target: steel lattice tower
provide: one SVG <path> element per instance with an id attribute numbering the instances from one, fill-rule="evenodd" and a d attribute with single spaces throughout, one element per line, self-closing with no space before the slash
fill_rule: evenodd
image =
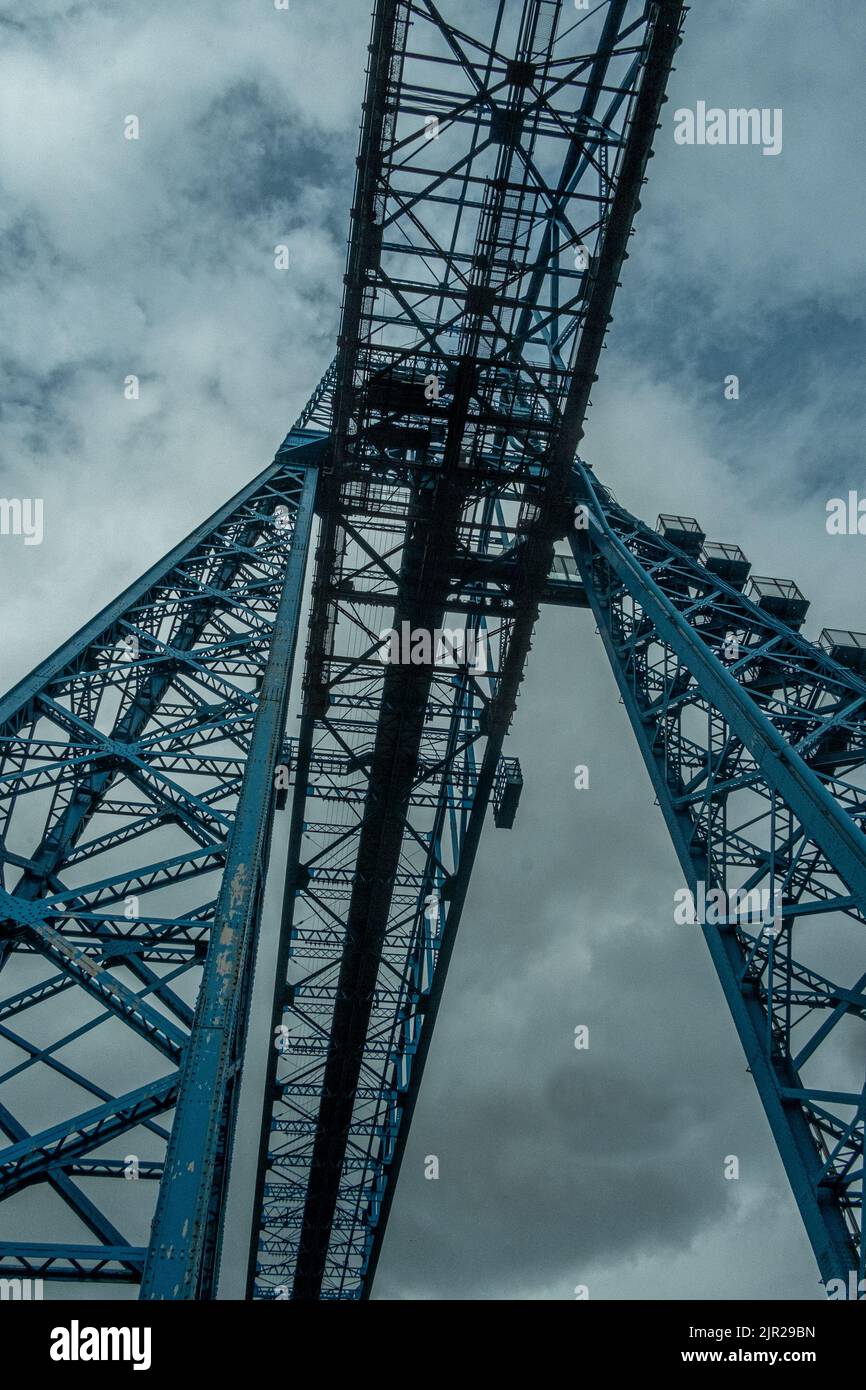
<path id="1" fill-rule="evenodd" d="M 378 0 L 375 9 L 337 358 L 268 469 L 0 701 L 0 963 L 3 967 L 0 1191 L 19 1236 L 0 1245 L 0 1273 L 140 1285 L 142 1299 L 214 1298 L 274 817 L 285 808 L 290 823 L 249 1263 L 249 1298 L 358 1299 L 369 1295 L 483 825 L 512 826 L 522 784 L 519 762 L 503 753 L 539 609 L 548 602 L 592 610 L 690 892 L 772 893 L 773 913 L 728 912 L 702 929 L 824 1279 L 866 1274 L 861 1226 L 864 1131 L 862 1044 L 866 975 L 858 973 L 866 898 L 866 638 L 826 631 L 815 646 L 799 635 L 807 605 L 791 582 L 754 578 L 739 547 L 710 542 L 692 518 L 662 517 L 654 531 L 623 510 L 576 453 L 684 17 L 679 0 L 604 0 L 585 13 L 557 0 L 464 7 L 452 0 Z M 130 1161 L 154 1196 L 138 1242 L 90 1194 L 126 1174 Z M 298 738 L 284 734 L 308 561 L 312 583 Z M 31 1239 L 45 1191 L 92 1240 Z M 410 644 L 396 657 L 383 633 Z"/>

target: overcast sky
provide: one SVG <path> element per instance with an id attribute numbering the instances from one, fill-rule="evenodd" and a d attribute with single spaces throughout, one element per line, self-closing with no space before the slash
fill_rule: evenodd
<path id="1" fill-rule="evenodd" d="M 369 0 L 292 0 L 287 14 L 267 0 L 0 0 L 0 496 L 44 498 L 44 544 L 0 536 L 0 686 L 10 686 L 268 462 L 334 351 L 369 33 Z M 701 938 L 672 922 L 670 904 L 681 877 L 589 614 L 543 612 L 508 749 L 522 759 L 526 786 L 514 831 L 488 831 L 478 860 L 376 1285 L 379 1298 L 568 1299 L 580 1283 L 596 1298 L 819 1298 L 818 1274 Z M 859 0 L 696 0 L 689 14 L 581 451 L 627 507 L 651 522 L 665 509 L 696 515 L 712 538 L 739 541 L 757 572 L 795 578 L 813 604 L 805 628 L 865 627 L 863 538 L 826 535 L 827 498 L 865 486 L 861 438 L 864 276 L 862 6 Z M 782 152 L 674 144 L 673 111 L 697 103 L 783 109 Z M 572 767 L 590 764 L 591 790 L 574 791 Z M 291 270 L 274 270 L 275 244 L 290 246 Z M 590 1025 L 590 1050 L 574 1050 L 574 1027 Z M 425 1155 L 440 1157 L 440 1181 L 424 1180 Z M 722 1177 L 727 1154 L 739 1155 L 740 1181 Z M 727 374 L 739 375 L 740 400 L 723 399 Z M 127 375 L 141 378 L 140 400 L 124 399 Z M 139 117 L 140 139 L 124 139 L 126 116 Z"/>

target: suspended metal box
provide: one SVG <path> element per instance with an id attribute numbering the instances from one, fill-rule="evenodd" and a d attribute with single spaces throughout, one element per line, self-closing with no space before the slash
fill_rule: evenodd
<path id="1" fill-rule="evenodd" d="M 800 629 L 810 605 L 794 581 L 765 576 L 752 576 L 745 591 L 746 597 L 767 613 L 779 619 L 793 629 Z"/>
<path id="2" fill-rule="evenodd" d="M 700 563 L 708 570 L 738 590 L 742 590 L 748 578 L 751 566 L 743 551 L 736 544 L 711 541 L 706 541 L 700 554 Z"/>
<path id="3" fill-rule="evenodd" d="M 687 516 L 660 514 L 657 519 L 656 530 L 664 539 L 692 557 L 697 558 L 707 537 L 696 519 Z"/>
<path id="4" fill-rule="evenodd" d="M 854 670 L 862 675 L 866 675 L 866 634 L 844 630 L 825 629 L 821 631 L 817 644 L 828 652 L 831 657 L 840 664 Z"/>
<path id="5" fill-rule="evenodd" d="M 500 757 L 495 778 L 493 792 L 494 824 L 499 828 L 513 828 L 516 812 L 523 786 L 523 778 L 519 759 Z"/>

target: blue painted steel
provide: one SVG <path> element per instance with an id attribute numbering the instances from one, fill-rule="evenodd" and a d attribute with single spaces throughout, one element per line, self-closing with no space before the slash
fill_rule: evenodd
<path id="1" fill-rule="evenodd" d="M 314 582 L 303 717 L 293 765 L 295 784 L 281 947 L 272 1023 L 278 1041 L 268 1070 L 249 1282 L 252 1297 L 349 1300 L 368 1296 L 476 852 L 541 601 L 586 602 L 575 573 L 553 563 L 554 536 L 561 531 L 572 463 L 682 21 L 682 5 L 611 0 L 578 19 L 557 0 L 489 4 L 468 17 L 459 1 L 381 0 L 375 10 L 335 384 L 333 464 L 323 479 L 321 539 Z M 481 670 L 426 659 L 382 665 L 382 633 L 465 629 L 485 650 Z"/>
<path id="2" fill-rule="evenodd" d="M 147 1247 L 128 1246 L 124 1243 L 114 1247 L 110 1245 L 89 1245 L 0 1242 L 0 1256 L 5 1278 L 24 1278 L 101 1284 L 136 1283 L 140 1278 Z"/>
<path id="3" fill-rule="evenodd" d="M 212 1298 L 278 759 L 294 783 L 283 911 L 250 1262 L 250 1297 L 368 1298 L 488 804 L 510 827 L 522 774 L 502 753 L 540 603 L 591 605 L 690 891 L 779 892 L 778 918 L 701 925 L 824 1278 L 865 1277 L 862 1229 L 864 1090 L 847 1037 L 866 1020 L 861 930 L 866 914 L 863 642 L 831 633 L 828 653 L 797 635 L 807 605 L 791 584 L 752 579 L 737 548 L 712 546 L 689 518 L 663 518 L 660 535 L 627 514 L 574 458 L 684 13 L 674 0 L 604 0 L 584 15 L 556 0 L 494 1 L 468 18 L 458 0 L 377 0 L 338 358 L 272 466 L 0 702 L 0 965 L 12 979 L 0 1011 L 4 1050 L 0 1197 L 38 1194 L 97 1241 L 36 1239 L 42 1210 L 26 1207 L 22 1241 L 0 1245 L 0 1274 L 142 1284 L 143 1298 Z M 313 490 L 321 463 L 317 505 L 321 515 L 300 737 L 282 738 Z M 130 1178 L 128 1212 L 141 1224 L 141 1177 L 159 1185 L 150 1246 L 133 1245 L 77 1180 Z M 382 662 L 383 631 L 463 631 L 484 656 Z M 589 506 L 589 529 L 569 532 L 577 568 L 553 552 L 578 500 Z"/>
<path id="4" fill-rule="evenodd" d="M 863 1023 L 866 1019 L 862 931 L 866 916 L 866 825 L 862 789 L 866 758 L 866 682 L 686 552 L 624 511 L 580 463 L 575 472 L 576 496 L 589 524 L 570 535 L 588 597 L 690 892 L 765 894 L 760 914 L 724 911 L 721 921 L 703 920 L 702 929 L 824 1280 L 864 1277 L 862 1218 L 864 1135 Z"/>
<path id="5" fill-rule="evenodd" d="M 240 1052 L 271 797 L 265 796 L 265 762 L 279 751 L 288 657 L 295 634 L 305 554 L 332 379 L 326 376 L 271 466 L 0 701 L 0 962 L 6 987 L 0 1000 L 0 1128 L 9 1142 L 0 1152 L 0 1198 L 17 1197 L 4 1211 L 7 1240 L 0 1251 L 0 1274 L 18 1275 L 36 1250 L 39 1277 L 130 1281 L 142 1278 L 142 1250 L 119 1230 L 149 1223 L 157 1181 L 162 1185 L 166 1227 L 175 1214 L 164 1159 L 174 1117 L 177 1135 L 172 1153 L 225 1177 L 236 1068 Z M 198 1107 L 217 1005 L 212 976 L 225 964 L 224 934 L 244 913 L 232 1006 L 220 1039 L 220 1075 L 209 1096 L 212 1123 L 203 1123 Z M 212 1286 L 221 1212 L 217 1201 L 196 1237 L 197 1278 L 204 1297 Z M 79 1179 L 120 1178 L 125 1217 L 109 1219 L 93 1186 L 85 1193 Z M 93 1248 L 54 1235 L 77 1229 L 100 1242 Z M 232 899 L 246 855 L 250 893 Z M 203 974 L 207 989 L 195 1010 Z"/>
<path id="6" fill-rule="evenodd" d="M 270 638 L 270 647 L 240 796 L 231 833 L 208 956 L 198 997 L 196 1016 L 186 1049 L 177 1113 L 165 1161 L 166 1177 L 161 1186 L 140 1297 L 158 1299 L 196 1298 L 202 1294 L 202 1276 L 218 1262 L 206 1259 L 205 1248 L 215 1209 L 220 1213 L 233 1134 L 233 1105 L 245 1039 L 251 975 L 255 960 L 257 930 L 266 876 L 277 767 L 284 734 L 318 473 L 314 463 L 308 463 L 294 513 L 283 590 Z"/>

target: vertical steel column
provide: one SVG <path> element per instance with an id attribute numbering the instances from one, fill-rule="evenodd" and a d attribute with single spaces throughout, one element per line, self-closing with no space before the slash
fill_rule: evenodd
<path id="1" fill-rule="evenodd" d="M 243 1047 L 249 1002 L 249 974 L 254 962 L 273 811 L 274 775 L 284 734 L 318 471 L 309 466 L 294 523 L 294 534 L 239 805 L 231 837 L 216 917 L 190 1040 L 186 1052 L 180 1091 L 140 1294 L 142 1299 L 195 1299 L 214 1272 L 204 1267 L 209 1228 L 214 1219 L 214 1185 L 225 1186 L 232 1135 L 235 1072 Z M 211 1240 L 211 1267 L 216 1258 L 219 1240 Z M 242 1012 L 238 1007 L 240 994 L 245 998 Z"/>
<path id="2" fill-rule="evenodd" d="M 844 1017 L 866 1019 L 863 979 L 833 981 L 847 956 L 833 958 L 832 914 L 861 923 L 866 916 L 866 835 L 862 832 L 862 794 L 850 770 L 866 761 L 862 716 L 866 694 L 862 680 L 615 505 L 582 464 L 575 470 L 579 497 L 586 499 L 588 526 L 570 537 L 600 634 L 693 901 L 703 888 L 774 893 L 773 918 L 754 923 L 731 908 L 720 922 L 697 917 L 824 1281 L 862 1276 L 863 1088 L 854 1071 L 833 1051 L 832 1031 Z M 826 926 L 821 970 L 793 958 L 795 922 L 821 915 Z M 808 761 L 824 735 L 843 748 L 847 776 L 835 774 L 831 760 L 820 771 Z M 727 665 L 717 649 L 727 629 L 739 634 L 740 656 Z M 810 1082 L 808 1063 L 829 1036 L 816 1082 Z M 737 796 L 751 798 L 738 812 Z"/>

